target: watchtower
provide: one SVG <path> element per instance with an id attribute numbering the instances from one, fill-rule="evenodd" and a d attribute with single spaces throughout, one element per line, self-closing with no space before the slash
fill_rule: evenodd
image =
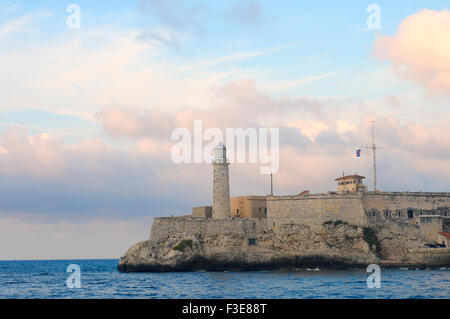
<path id="1" fill-rule="evenodd" d="M 215 157 L 212 163 L 213 165 L 213 204 L 212 215 L 214 219 L 223 219 L 230 218 L 230 202 L 229 179 L 229 172 L 228 168 L 229 164 L 226 157 L 226 147 L 221 143 L 214 149 Z"/>

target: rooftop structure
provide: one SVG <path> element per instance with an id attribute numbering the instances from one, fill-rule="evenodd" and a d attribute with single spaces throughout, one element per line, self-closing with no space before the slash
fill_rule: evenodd
<path id="1" fill-rule="evenodd" d="M 367 186 L 363 185 L 362 180 L 366 177 L 355 174 L 351 175 L 343 176 L 334 180 L 338 182 L 337 191 L 340 192 L 366 192 L 367 190 Z"/>

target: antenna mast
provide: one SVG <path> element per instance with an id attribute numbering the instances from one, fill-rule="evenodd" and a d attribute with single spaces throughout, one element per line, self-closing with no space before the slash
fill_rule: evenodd
<path id="1" fill-rule="evenodd" d="M 373 178 L 374 192 L 377 192 L 377 181 L 376 162 L 376 150 L 381 148 L 382 149 L 385 147 L 380 147 L 376 146 L 375 139 L 374 125 L 374 121 L 371 121 L 372 137 L 372 145 L 370 146 L 361 146 L 360 149 L 362 148 L 367 149 L 372 149 L 373 161 Z"/>

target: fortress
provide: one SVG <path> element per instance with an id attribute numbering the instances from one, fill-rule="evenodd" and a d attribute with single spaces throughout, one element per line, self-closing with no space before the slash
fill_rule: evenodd
<path id="1" fill-rule="evenodd" d="M 194 207 L 192 215 L 154 218 L 149 239 L 131 247 L 120 261 L 118 267 L 119 271 L 166 271 L 203 269 L 208 270 L 243 269 L 251 270 L 302 267 L 351 267 L 376 263 L 386 266 L 407 266 L 422 267 L 450 265 L 450 193 L 408 192 L 369 192 L 362 182 L 364 177 L 356 174 L 337 178 L 337 190 L 321 194 L 311 194 L 307 191 L 293 196 L 249 196 L 236 201 L 246 202 L 244 206 L 235 205 L 230 198 L 228 164 L 225 145 L 216 146 L 213 164 L 213 196 L 212 207 Z M 240 215 L 240 207 L 246 207 L 247 214 Z"/>

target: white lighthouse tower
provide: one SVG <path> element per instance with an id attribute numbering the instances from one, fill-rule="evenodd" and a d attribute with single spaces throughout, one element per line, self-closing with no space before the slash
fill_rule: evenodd
<path id="1" fill-rule="evenodd" d="M 229 164 L 226 157 L 226 147 L 222 143 L 218 143 L 220 144 L 214 149 L 215 157 L 213 161 L 213 200 L 212 217 L 215 219 L 221 219 L 230 218 L 230 203 L 229 180 L 229 173 L 228 168 Z"/>

